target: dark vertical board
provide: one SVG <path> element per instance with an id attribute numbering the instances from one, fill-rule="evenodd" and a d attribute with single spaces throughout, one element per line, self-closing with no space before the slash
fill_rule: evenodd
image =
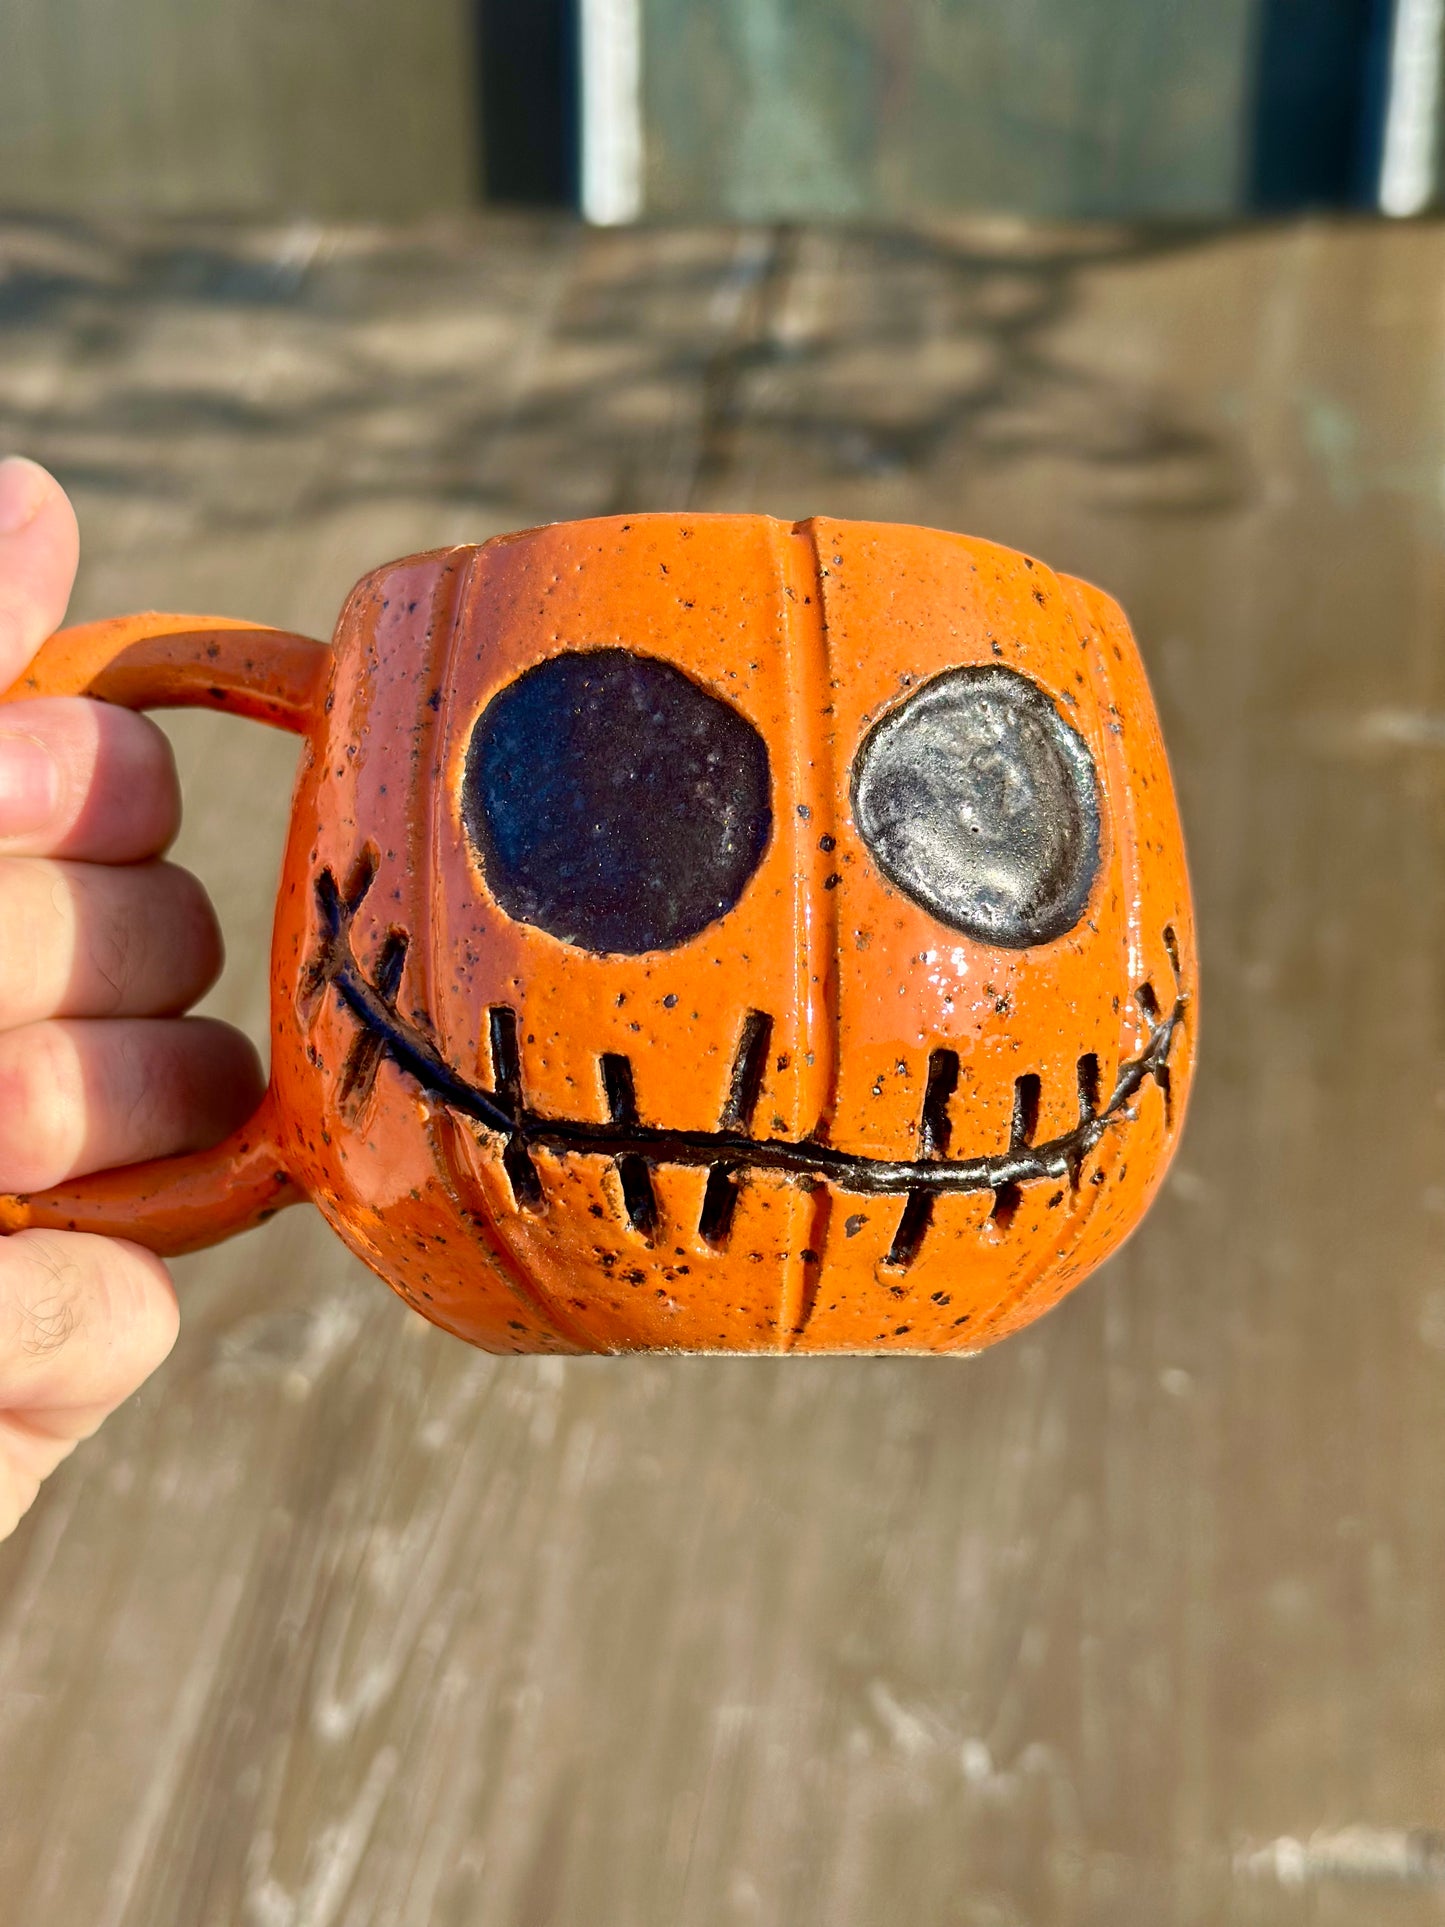
<path id="1" fill-rule="evenodd" d="M 752 218 L 896 213 L 927 208 L 996 208 L 1046 214 L 1217 214 L 1241 204 L 1251 94 L 1255 0 L 1009 0 L 763 0 L 643 0 L 647 204 L 656 211 L 706 211 Z"/>
<path id="2" fill-rule="evenodd" d="M 573 207 L 577 197 L 577 0 L 474 0 L 479 68 L 484 189 L 489 201 Z"/>
<path id="3" fill-rule="evenodd" d="M 1249 196 L 1255 208 L 1273 211 L 1374 201 L 1387 76 L 1389 28 L 1393 10 L 1390 0 L 1260 0 Z"/>

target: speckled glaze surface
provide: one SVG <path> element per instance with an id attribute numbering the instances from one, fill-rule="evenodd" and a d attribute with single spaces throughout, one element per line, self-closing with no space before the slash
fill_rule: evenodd
<path id="1" fill-rule="evenodd" d="M 1182 1121 L 1196 1048 L 1196 959 L 1185 858 L 1168 768 L 1141 662 L 1121 611 L 1101 592 L 994 544 L 912 527 L 741 516 L 649 515 L 565 524 L 403 560 L 363 578 L 343 610 L 332 646 L 208 618 L 139 616 L 61 632 L 5 700 L 78 689 L 135 706 L 204 702 L 299 731 L 305 742 L 274 930 L 272 1084 L 258 1117 L 217 1151 L 77 1181 L 43 1197 L 0 1202 L 0 1225 L 59 1224 L 111 1231 L 171 1252 L 212 1242 L 303 1196 L 313 1200 L 348 1244 L 426 1318 L 491 1351 L 949 1351 L 978 1349 L 1042 1313 L 1133 1230 L 1163 1175 Z M 657 948 L 607 949 L 557 933 L 561 915 L 500 882 L 506 852 L 479 836 L 474 736 L 528 670 L 567 654 L 670 665 L 761 740 L 767 792 L 728 846 L 753 833 L 710 920 Z M 1038 913 L 1039 942 L 1000 912 L 996 877 L 944 921 L 867 811 L 910 838 L 909 812 L 860 759 L 874 732 L 917 696 L 962 686 L 984 722 L 957 836 L 991 833 L 968 820 L 980 798 L 1009 797 L 1029 849 L 1028 784 L 999 747 L 1013 727 L 1058 739 L 1081 805 L 1062 830 L 1075 894 Z M 1040 713 L 1019 723 L 998 706 L 1013 691 Z"/>

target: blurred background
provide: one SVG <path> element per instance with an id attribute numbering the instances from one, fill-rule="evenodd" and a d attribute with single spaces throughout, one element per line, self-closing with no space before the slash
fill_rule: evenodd
<path id="1" fill-rule="evenodd" d="M 1047 216 L 1221 216 L 1325 206 L 1417 213 L 1434 202 L 1440 183 L 1441 18 L 1436 0 L 1106 0 L 662 0 L 330 0 L 9 0 L 0 21 L 0 183 L 6 201 L 55 210 L 300 211 L 331 217 L 409 216 L 488 201 L 576 207 L 600 223 L 657 215 L 753 219 L 900 216 L 984 208 Z"/>
<path id="2" fill-rule="evenodd" d="M 854 516 L 968 530 L 1105 585 L 1139 633 L 1175 768 L 1199 905 L 1203 976 L 1201 1073 L 1179 1159 L 1141 1232 L 1048 1318 L 976 1359 L 492 1360 L 423 1325 L 303 1209 L 178 1267 L 184 1330 L 166 1369 L 56 1476 L 0 1559 L 0 1927 L 1359 1927 L 1430 1927 L 1445 1918 L 1445 616 L 1445 229 L 1439 222 L 1443 0 L 0 0 L 0 444 L 46 461 L 76 497 L 85 541 L 75 618 L 148 607 L 220 612 L 325 636 L 352 581 L 388 557 L 558 518 L 657 508 Z M 189 808 L 179 852 L 217 895 L 231 962 L 208 1007 L 266 1041 L 266 954 L 296 746 L 231 718 L 169 717 Z"/>

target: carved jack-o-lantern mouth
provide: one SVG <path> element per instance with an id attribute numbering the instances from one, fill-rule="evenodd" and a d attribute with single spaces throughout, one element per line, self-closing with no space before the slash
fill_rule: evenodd
<path id="1" fill-rule="evenodd" d="M 366 857 L 343 892 L 329 868 L 319 874 L 315 888 L 321 942 L 303 983 L 303 1003 L 313 1010 L 325 989 L 332 988 L 361 1025 L 339 1080 L 342 1110 L 354 1115 L 369 1095 L 383 1060 L 389 1060 L 433 1098 L 502 1140 L 503 1164 L 519 1207 L 536 1210 L 544 1196 L 532 1149 L 603 1157 L 615 1164 L 632 1229 L 649 1234 L 658 1219 L 649 1168 L 657 1163 L 709 1168 L 710 1175 L 698 1230 L 710 1244 L 725 1243 L 742 1171 L 775 1171 L 865 1195 L 894 1194 L 907 1200 L 887 1262 L 904 1267 L 916 1256 L 939 1193 L 993 1191 L 996 1218 L 1006 1224 L 1017 1206 L 1023 1185 L 1050 1178 L 1078 1183 L 1081 1164 L 1106 1133 L 1127 1121 L 1131 1098 L 1152 1077 L 1170 1103 L 1169 1051 L 1187 1005 L 1171 931 L 1165 934 L 1177 981 L 1173 1005 L 1165 1014 L 1150 984 L 1133 992 L 1150 1032 L 1140 1055 L 1120 1066 L 1112 1093 L 1103 1100 L 1096 1056 L 1083 1056 L 1078 1065 L 1079 1121 L 1071 1131 L 1040 1144 L 1034 1141 L 1042 1094 L 1036 1074 L 1016 1079 L 1010 1147 L 1005 1153 L 963 1159 L 949 1157 L 949 1104 L 959 1075 L 956 1052 L 933 1051 L 919 1125 L 920 1158 L 897 1161 L 850 1153 L 821 1142 L 752 1137 L 748 1130 L 761 1088 L 773 1022 L 765 1013 L 750 1012 L 745 1020 L 718 1129 L 711 1131 L 669 1129 L 638 1118 L 629 1060 L 609 1053 L 600 1058 L 600 1075 L 610 1114 L 608 1122 L 546 1116 L 525 1105 L 514 1011 L 501 1005 L 488 1012 L 495 1087 L 473 1084 L 447 1063 L 431 1037 L 395 1005 L 409 941 L 402 930 L 391 930 L 369 977 L 351 948 L 351 925 L 376 876 L 375 858 Z"/>

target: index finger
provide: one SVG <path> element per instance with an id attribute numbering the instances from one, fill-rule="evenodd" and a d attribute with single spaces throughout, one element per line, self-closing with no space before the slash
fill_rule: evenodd
<path id="1" fill-rule="evenodd" d="M 0 708 L 0 855 L 61 856 L 86 862 L 127 863 L 157 856 L 169 845 L 179 827 L 181 803 L 174 759 L 167 737 L 148 717 L 83 697 L 36 698 Z"/>

